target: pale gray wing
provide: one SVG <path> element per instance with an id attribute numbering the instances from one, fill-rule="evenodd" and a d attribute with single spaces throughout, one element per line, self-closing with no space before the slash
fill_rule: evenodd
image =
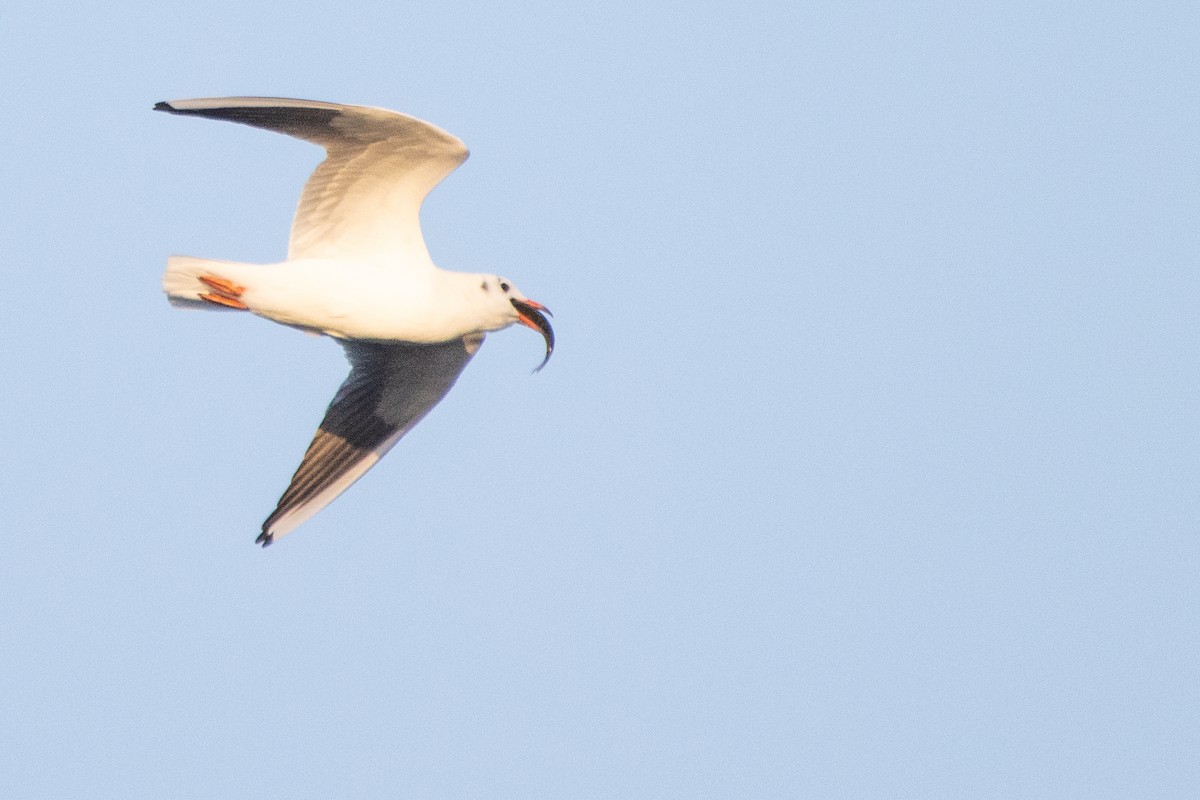
<path id="1" fill-rule="evenodd" d="M 419 210 L 427 193 L 469 156 L 462 141 L 427 122 L 386 109 L 279 98 L 234 97 L 167 101 L 156 104 L 156 110 L 230 121 L 279 132 L 324 146 L 327 157 L 306 182 L 293 222 L 288 259 L 313 258 L 364 261 L 413 270 L 433 268 L 420 228 Z"/>
<path id="2" fill-rule="evenodd" d="M 304 522 L 337 497 L 365 473 L 445 396 L 482 342 L 483 335 L 477 334 L 459 340 L 429 345 L 354 342 L 344 345 L 353 368 L 329 407 L 301 463 L 273 513 L 265 521 L 257 541 L 266 546 Z"/>

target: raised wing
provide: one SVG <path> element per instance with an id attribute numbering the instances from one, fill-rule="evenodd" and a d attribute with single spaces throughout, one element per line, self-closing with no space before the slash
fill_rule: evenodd
<path id="1" fill-rule="evenodd" d="M 468 150 L 459 139 L 428 123 L 387 109 L 278 98 L 235 97 L 167 101 L 156 104 L 155 110 L 232 121 L 285 134 L 324 146 L 327 157 L 306 182 L 292 225 L 288 259 L 315 258 L 364 261 L 407 269 L 433 268 L 421 231 L 418 212 L 428 192 L 468 157 Z"/>
<path id="2" fill-rule="evenodd" d="M 267 518 L 257 539 L 264 547 L 301 524 L 342 493 L 376 463 L 445 396 L 483 341 L 482 333 L 459 340 L 431 345 L 356 342 L 344 345 L 353 369 L 333 400 L 296 473 L 273 513 Z"/>

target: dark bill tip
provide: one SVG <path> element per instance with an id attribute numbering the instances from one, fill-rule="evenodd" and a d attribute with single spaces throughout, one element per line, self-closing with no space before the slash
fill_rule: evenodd
<path id="1" fill-rule="evenodd" d="M 543 361 L 533 372 L 536 372 L 543 368 L 549 360 L 554 348 L 554 332 L 546 315 L 549 311 L 540 305 L 535 303 L 512 299 L 511 303 L 519 311 L 519 319 L 521 323 L 541 333 L 545 341 L 546 351 Z"/>

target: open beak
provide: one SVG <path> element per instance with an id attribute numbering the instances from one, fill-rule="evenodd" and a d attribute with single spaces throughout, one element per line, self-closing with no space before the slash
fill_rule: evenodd
<path id="1" fill-rule="evenodd" d="M 541 333 L 545 341 L 546 351 L 544 360 L 533 372 L 539 371 L 548 362 L 554 347 L 554 334 L 547 315 L 552 316 L 551 312 L 544 306 L 534 301 L 511 299 L 511 303 L 518 311 L 521 324 Z"/>

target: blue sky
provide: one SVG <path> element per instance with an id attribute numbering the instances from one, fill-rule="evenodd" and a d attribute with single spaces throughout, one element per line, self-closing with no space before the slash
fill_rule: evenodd
<path id="1" fill-rule="evenodd" d="M 299 3 L 7 5 L 0 11 L 5 288 L 0 490 L 5 516 L 0 578 L 0 795 L 15 797 L 1185 797 L 1200 780 L 1197 405 L 1198 108 L 1200 11 L 1186 3 L 692 3 L 573 7 L 560 4 Z M 157 285 L 169 253 L 269 262 L 282 257 L 297 192 L 320 155 L 315 147 L 239 126 L 151 113 L 156 100 L 232 94 L 278 95 L 385 106 L 433 121 L 466 141 L 473 157 L 431 194 L 422 219 L 433 258 L 445 267 L 502 273 L 555 311 L 558 351 L 539 375 L 540 338 L 520 328 L 493 335 L 449 397 L 370 474 L 324 512 L 266 552 L 252 544 L 347 368 L 337 346 L 249 317 L 172 310 Z"/>

